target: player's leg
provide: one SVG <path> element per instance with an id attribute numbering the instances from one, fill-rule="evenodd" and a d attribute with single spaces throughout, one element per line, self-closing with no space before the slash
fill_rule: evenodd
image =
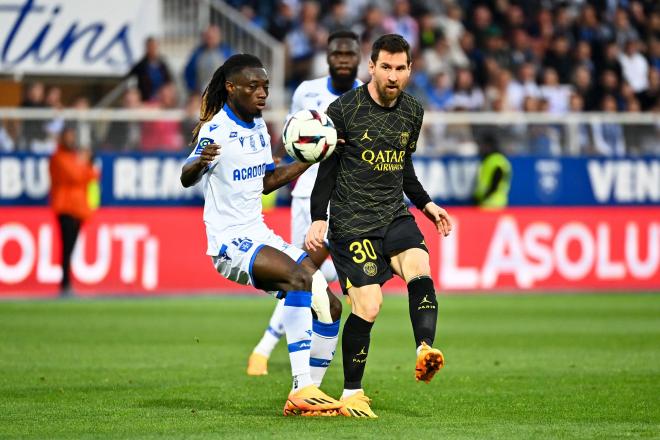
<path id="1" fill-rule="evenodd" d="M 370 346 L 370 333 L 382 305 L 382 294 L 380 285 L 375 284 L 358 287 L 352 287 L 348 289 L 348 294 L 351 299 L 351 313 L 345 322 L 342 338 L 342 351 L 344 374 L 344 388 L 340 399 L 344 404 L 341 414 L 351 417 L 366 417 L 373 418 L 377 417 L 370 407 L 371 400 L 364 393 L 362 382 Z"/>
<path id="2" fill-rule="evenodd" d="M 304 240 L 307 232 L 311 224 L 310 201 L 310 197 L 297 197 L 293 196 L 291 206 L 291 230 L 292 244 L 301 249 L 305 250 L 314 264 L 322 273 L 328 283 L 332 282 L 337 280 L 337 273 L 333 264 L 328 258 L 329 254 L 327 247 L 320 248 L 313 251 L 304 247 Z"/>
<path id="3" fill-rule="evenodd" d="M 253 350 L 248 360 L 247 375 L 259 376 L 268 374 L 268 360 L 272 352 L 279 341 L 284 334 L 284 328 L 282 319 L 284 308 L 284 300 L 278 300 L 270 319 L 269 324 L 262 337 Z"/>
<path id="4" fill-rule="evenodd" d="M 254 253 L 251 265 L 251 275 L 255 286 L 268 291 L 282 291 L 287 293 L 284 299 L 283 321 L 288 347 L 293 379 L 293 386 L 285 407 L 285 414 L 312 413 L 316 411 L 326 412 L 338 409 L 339 403 L 319 390 L 313 383 L 310 373 L 310 353 L 312 329 L 312 314 L 311 310 L 312 298 L 312 277 L 307 270 L 297 264 L 286 253 L 269 246 L 264 246 Z"/>
<path id="5" fill-rule="evenodd" d="M 315 385 L 320 386 L 324 376 L 333 358 L 338 341 L 338 337 L 342 307 L 341 301 L 331 292 L 324 277 L 308 257 L 300 263 L 303 268 L 312 274 L 312 310 L 314 311 L 312 341 L 310 356 L 311 376 Z"/>
<path id="6" fill-rule="evenodd" d="M 383 253 L 381 238 L 360 238 L 346 241 L 331 241 L 330 249 L 343 291 L 348 294 L 351 300 L 351 313 L 345 322 L 342 337 L 342 353 L 344 372 L 344 390 L 342 394 L 343 407 L 342 414 L 355 417 L 376 417 L 369 405 L 370 401 L 363 393 L 362 382 L 370 346 L 370 332 L 381 308 L 382 296 L 380 285 L 392 277 L 392 272 Z"/>
<path id="7" fill-rule="evenodd" d="M 423 237 L 412 217 L 394 221 L 385 237 L 385 250 L 390 257 L 390 264 L 393 272 L 405 280 L 408 289 L 409 301 L 409 313 L 417 350 L 416 379 L 429 382 L 438 370 L 444 366 L 444 358 L 440 350 L 432 348 L 434 342 L 436 330 L 438 306 L 434 285 L 431 275 L 429 255 L 423 240 Z"/>

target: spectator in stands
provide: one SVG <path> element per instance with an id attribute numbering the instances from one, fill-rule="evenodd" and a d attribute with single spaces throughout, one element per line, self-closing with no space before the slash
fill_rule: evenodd
<path id="1" fill-rule="evenodd" d="M 640 38 L 639 34 L 635 28 L 630 23 L 628 16 L 628 12 L 622 7 L 618 7 L 614 15 L 613 26 L 614 40 L 619 47 L 619 48 L 623 48 L 629 41 L 636 40 Z"/>
<path id="2" fill-rule="evenodd" d="M 356 24 L 355 29 L 356 33 L 360 36 L 363 46 L 368 48 L 367 55 L 367 60 L 370 53 L 370 48 L 375 40 L 382 35 L 387 33 L 383 25 L 385 17 L 381 8 L 373 4 L 367 5 L 367 7 L 360 23 Z"/>
<path id="3" fill-rule="evenodd" d="M 80 120 L 73 123 L 76 130 L 76 143 L 83 149 L 91 149 L 95 143 L 93 127 L 90 121 Z M 90 104 L 88 98 L 84 96 L 79 96 L 74 100 L 73 109 L 83 112 L 90 109 Z"/>
<path id="4" fill-rule="evenodd" d="M 158 120 L 142 122 L 141 151 L 181 151 L 186 148 L 184 138 L 182 135 L 181 124 L 179 120 Z M 161 88 L 155 101 L 146 108 L 151 108 L 163 110 L 174 109 L 178 107 L 176 89 L 173 83 L 168 83 Z"/>
<path id="5" fill-rule="evenodd" d="M 602 51 L 602 58 L 598 64 L 597 74 L 600 78 L 603 73 L 608 70 L 613 71 L 616 75 L 618 83 L 622 78 L 622 71 L 619 59 L 619 55 L 620 51 L 618 45 L 614 42 L 606 43 Z"/>
<path id="6" fill-rule="evenodd" d="M 434 16 L 430 12 L 426 12 L 421 16 L 419 18 L 419 38 L 418 49 L 421 51 L 434 47 L 438 39 L 445 35 L 436 23 Z"/>
<path id="7" fill-rule="evenodd" d="M 618 59 L 620 63 L 623 77 L 631 86 L 635 93 L 640 94 L 644 92 L 648 87 L 648 75 L 649 67 L 648 62 L 644 56 L 639 52 L 637 40 L 631 40 L 625 42 L 625 50 L 620 54 Z"/>
<path id="8" fill-rule="evenodd" d="M 602 72 L 598 86 L 598 96 L 602 98 L 602 96 L 607 95 L 611 95 L 615 97 L 618 107 L 618 108 L 622 109 L 624 104 L 620 92 L 620 83 L 615 71 L 609 69 Z M 602 103 L 599 103 L 598 108 L 600 109 Z"/>
<path id="9" fill-rule="evenodd" d="M 350 29 L 353 25 L 353 19 L 348 13 L 348 7 L 345 0 L 332 0 L 330 7 L 330 12 L 321 22 L 322 27 L 330 34 L 336 31 L 341 30 Z"/>
<path id="10" fill-rule="evenodd" d="M 559 3 L 554 10 L 554 34 L 557 36 L 561 35 L 565 37 L 568 41 L 569 46 L 574 43 L 572 31 L 573 25 L 574 25 L 572 16 L 571 15 L 569 9 L 565 3 Z"/>
<path id="11" fill-rule="evenodd" d="M 219 26 L 215 25 L 210 25 L 202 34 L 202 42 L 192 53 L 184 69 L 184 78 L 189 93 L 194 93 L 201 94 L 206 87 L 216 69 L 231 55 L 231 50 L 228 45 L 223 43 L 221 30 Z"/>
<path id="12" fill-rule="evenodd" d="M 104 148 L 113 151 L 123 152 L 130 151 L 135 151 L 140 149 L 141 141 L 141 122 L 128 121 L 112 121 L 109 126 L 104 144 Z M 123 95 L 121 108 L 128 110 L 136 110 L 142 108 L 139 91 L 135 88 L 129 88 Z"/>
<path id="13" fill-rule="evenodd" d="M 442 111 L 447 110 L 453 101 L 454 91 L 451 84 L 451 79 L 447 73 L 440 72 L 432 78 L 430 85 L 429 83 L 430 88 L 428 91 L 426 96 L 428 105 L 431 110 L 440 110 Z"/>
<path id="14" fill-rule="evenodd" d="M 485 105 L 485 100 L 483 92 L 474 83 L 472 72 L 468 69 L 459 69 L 456 74 L 456 77 L 453 96 L 449 105 L 453 110 L 474 111 L 482 111 Z"/>
<path id="15" fill-rule="evenodd" d="M 591 130 L 588 124 L 584 123 L 577 124 L 571 124 L 566 127 L 567 131 L 567 138 L 566 143 L 571 151 L 575 151 L 579 154 L 590 154 L 593 150 L 593 146 L 591 138 Z M 569 112 L 578 113 L 584 112 L 585 107 L 583 96 L 577 93 L 572 93 L 569 100 Z M 576 145 L 572 145 L 571 142 L 576 142 Z"/>
<path id="16" fill-rule="evenodd" d="M 70 266 L 71 257 L 82 223 L 90 217 L 92 213 L 87 197 L 88 184 L 99 177 L 99 172 L 93 166 L 90 150 L 84 149 L 79 149 L 76 143 L 76 130 L 74 125 L 65 125 L 60 135 L 57 150 L 50 159 L 49 167 L 51 184 L 50 202 L 59 222 L 62 246 L 62 277 L 60 285 L 60 296 L 71 296 Z"/>
<path id="17" fill-rule="evenodd" d="M 472 19 L 468 21 L 467 25 L 469 32 L 475 37 L 475 46 L 482 48 L 485 46 L 485 40 L 490 29 L 493 24 L 492 12 L 487 5 L 479 4 L 472 10 Z"/>
<path id="18" fill-rule="evenodd" d="M 64 125 L 64 119 L 58 116 L 48 121 L 41 121 L 45 133 L 45 137 L 41 139 L 34 139 L 30 146 L 30 152 L 39 153 L 52 154 L 56 148 L 59 135 Z M 60 87 L 56 86 L 52 86 L 47 89 L 45 100 L 45 106 L 50 109 L 55 110 L 60 110 L 65 107 L 62 102 L 62 92 Z"/>
<path id="19" fill-rule="evenodd" d="M 527 124 L 527 147 L 526 152 L 537 155 L 546 156 L 555 156 L 561 154 L 561 147 L 559 143 L 559 136 L 556 128 L 548 124 Z M 543 98 L 537 99 L 530 96 L 525 98 L 523 102 L 523 110 L 526 112 L 547 112 L 549 105 L 547 100 Z"/>
<path id="20" fill-rule="evenodd" d="M 294 88 L 303 81 L 311 77 L 314 57 L 320 42 L 327 40 L 327 32 L 321 26 L 319 22 L 319 16 L 320 10 L 318 2 L 307 0 L 301 4 L 300 20 L 294 29 L 286 36 L 285 40 L 290 60 L 289 78 L 288 85 Z"/>
<path id="21" fill-rule="evenodd" d="M 392 33 L 400 35 L 409 43 L 413 52 L 417 49 L 419 41 L 419 26 L 417 22 L 410 14 L 410 4 L 409 0 L 395 0 L 393 8 L 392 15 L 386 16 L 383 25 L 387 33 Z"/>
<path id="22" fill-rule="evenodd" d="M 541 96 L 548 102 L 548 111 L 554 114 L 562 114 L 567 112 L 568 108 L 570 92 L 570 86 L 561 84 L 556 70 L 551 67 L 546 67 L 543 72 L 543 81 L 540 88 Z"/>
<path id="23" fill-rule="evenodd" d="M 295 1 L 287 0 L 278 0 L 276 12 L 269 18 L 268 31 L 271 35 L 279 41 L 283 41 L 288 33 L 294 28 L 296 15 L 295 10 L 292 4 Z"/>
<path id="24" fill-rule="evenodd" d="M 439 14 L 434 16 L 434 21 L 445 38 L 449 47 L 450 57 L 455 61 L 457 65 L 467 67 L 469 63 L 468 57 L 461 47 L 461 38 L 465 32 L 465 28 L 463 24 L 463 13 L 461 8 L 455 3 L 451 3 L 447 7 L 446 15 Z"/>
<path id="25" fill-rule="evenodd" d="M 584 111 L 594 111 L 598 109 L 597 93 L 596 88 L 593 83 L 592 76 L 589 69 L 582 65 L 576 68 L 573 74 L 573 82 L 572 80 L 573 91 L 582 98 L 583 106 Z"/>
<path id="26" fill-rule="evenodd" d="M 503 38 L 501 28 L 494 26 L 489 29 L 489 30 L 485 38 L 485 44 L 484 57 L 491 58 L 496 61 L 499 66 L 504 69 L 511 70 L 512 62 L 511 54 L 505 41 Z"/>
<path id="27" fill-rule="evenodd" d="M 518 111 L 522 110 L 523 102 L 524 98 L 529 96 L 540 99 L 541 91 L 536 81 L 536 69 L 534 64 L 530 63 L 524 63 L 519 67 L 517 80 L 510 83 L 506 90 L 508 106 L 512 109 Z"/>
<path id="28" fill-rule="evenodd" d="M 593 60 L 591 45 L 587 41 L 581 40 L 576 43 L 575 48 L 573 52 L 573 60 L 574 58 L 573 70 L 577 66 L 583 67 L 587 69 L 591 75 L 595 73 L 595 64 Z"/>
<path id="29" fill-rule="evenodd" d="M 623 130 L 620 124 L 614 123 L 602 123 L 594 122 L 592 125 L 592 132 L 595 152 L 604 156 L 621 156 L 625 155 L 626 150 L 624 141 Z M 614 113 L 618 112 L 617 99 L 612 95 L 604 95 L 601 101 L 601 111 L 605 112 Z"/>
<path id="30" fill-rule="evenodd" d="M 137 77 L 137 86 L 140 92 L 142 101 L 149 101 L 155 98 L 156 95 L 162 86 L 172 81 L 172 75 L 164 59 L 159 52 L 158 40 L 153 37 L 148 37 L 145 43 L 145 54 L 141 60 L 131 68 L 127 77 L 133 76 Z"/>
<path id="31" fill-rule="evenodd" d="M 648 55 L 649 67 L 660 71 L 660 37 L 656 37 L 650 38 L 648 51 Z M 660 29 L 660 12 L 658 15 L 658 29 Z"/>
<path id="32" fill-rule="evenodd" d="M 642 93 L 640 97 L 640 101 L 641 107 L 643 111 L 652 111 L 660 102 L 660 70 L 653 68 L 649 70 L 648 88 Z"/>
<path id="33" fill-rule="evenodd" d="M 522 28 L 517 28 L 512 31 L 512 42 L 510 51 L 511 51 L 510 57 L 514 71 L 522 65 L 528 63 L 535 63 L 535 56 L 528 33 Z"/>
<path id="34" fill-rule="evenodd" d="M 582 8 L 578 19 L 573 28 L 573 33 L 575 40 L 587 41 L 592 47 L 599 45 L 608 38 L 607 28 L 603 27 L 600 22 L 595 7 L 590 4 L 585 4 Z"/>
<path id="35" fill-rule="evenodd" d="M 34 141 L 40 141 L 46 138 L 47 134 L 45 130 L 45 125 L 43 120 L 25 120 L 22 124 L 22 139 L 19 143 L 19 150 L 30 150 Z M 45 85 L 41 82 L 34 82 L 28 86 L 21 107 L 26 108 L 45 108 Z"/>
<path id="36" fill-rule="evenodd" d="M 562 84 L 568 84 L 570 81 L 570 76 L 574 67 L 574 63 L 570 54 L 571 46 L 568 38 L 564 35 L 558 35 L 553 39 L 551 49 L 546 55 L 543 61 L 544 67 L 550 67 L 554 69 L 558 76 L 558 82 Z"/>
<path id="37" fill-rule="evenodd" d="M 452 80 L 454 77 L 454 64 L 449 51 L 449 47 L 444 36 L 439 35 L 433 48 L 428 48 L 423 50 L 422 54 L 426 71 L 430 76 L 434 76 L 441 72 L 446 73 Z"/>

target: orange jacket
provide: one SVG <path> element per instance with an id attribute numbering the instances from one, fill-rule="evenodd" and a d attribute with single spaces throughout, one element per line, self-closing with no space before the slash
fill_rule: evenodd
<path id="1" fill-rule="evenodd" d="M 49 168 L 51 180 L 51 206 L 57 214 L 68 214 L 75 218 L 82 220 L 89 218 L 92 212 L 89 206 L 87 198 L 87 189 L 89 182 L 99 177 L 99 173 L 91 164 L 80 157 L 78 152 L 69 150 L 59 145 L 57 150 L 50 159 Z"/>

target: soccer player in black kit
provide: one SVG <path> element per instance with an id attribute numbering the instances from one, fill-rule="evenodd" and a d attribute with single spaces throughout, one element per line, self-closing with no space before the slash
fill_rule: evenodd
<path id="1" fill-rule="evenodd" d="M 344 94 L 330 105 L 327 111 L 344 143 L 339 144 L 334 154 L 321 163 L 311 198 L 312 223 L 304 244 L 313 249 L 322 246 L 327 226 L 327 208 L 330 201 L 330 250 L 342 288 L 350 296 L 352 311 L 343 327 L 342 348 L 344 374 L 343 415 L 357 417 L 377 417 L 370 407 L 371 400 L 364 394 L 361 383 L 369 350 L 370 332 L 382 304 L 381 286 L 395 274 L 406 280 L 409 296 L 409 309 L 417 351 L 416 379 L 428 382 L 445 362 L 440 350 L 433 348 L 437 317 L 437 302 L 430 270 L 429 257 L 424 238 L 404 201 L 404 193 L 436 226 L 439 233 L 447 236 L 453 227 L 446 211 L 435 204 L 418 181 L 412 163 L 412 157 L 421 128 L 424 111 L 417 100 L 403 91 L 410 78 L 411 68 L 410 46 L 400 35 L 387 34 L 374 41 L 369 65 L 371 82 Z"/>

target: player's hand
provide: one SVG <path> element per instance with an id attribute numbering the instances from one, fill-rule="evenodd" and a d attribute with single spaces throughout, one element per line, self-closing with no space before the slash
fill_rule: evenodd
<path id="1" fill-rule="evenodd" d="M 424 214 L 436 225 L 438 232 L 443 234 L 444 236 L 448 236 L 452 229 L 452 223 L 451 218 L 445 209 L 442 208 L 432 202 L 428 202 L 425 206 L 423 210 Z"/>
<path id="2" fill-rule="evenodd" d="M 216 157 L 220 154 L 221 146 L 214 144 L 206 145 L 202 151 L 199 159 L 202 166 L 205 167 L 214 161 Z"/>
<path id="3" fill-rule="evenodd" d="M 317 220 L 312 223 L 309 229 L 305 238 L 305 247 L 311 251 L 315 251 L 323 247 L 324 245 L 325 234 L 327 229 L 327 222 L 323 220 Z"/>

